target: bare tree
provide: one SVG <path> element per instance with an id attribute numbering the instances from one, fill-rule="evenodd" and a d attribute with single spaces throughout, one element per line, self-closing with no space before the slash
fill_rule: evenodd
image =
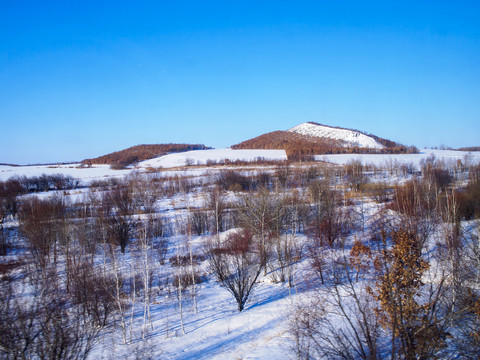
<path id="1" fill-rule="evenodd" d="M 329 181 L 322 181 L 311 184 L 308 189 L 308 193 L 311 204 L 310 225 L 308 229 L 308 233 L 323 245 L 333 246 L 335 241 L 339 240 L 345 237 L 352 229 L 353 220 L 351 211 L 340 207 L 340 193 L 330 187 Z"/>
<path id="2" fill-rule="evenodd" d="M 339 246 L 336 252 L 332 252 L 325 258 L 326 266 L 322 273 L 324 285 L 312 292 L 313 301 L 305 304 L 299 304 L 293 316 L 293 325 L 292 330 L 296 340 L 296 350 L 299 358 L 306 359 L 314 358 L 337 359 L 359 359 L 372 360 L 384 358 L 380 348 L 382 335 L 379 320 L 374 310 L 375 302 L 368 290 L 371 283 L 362 279 L 368 278 L 372 271 L 372 260 L 369 248 L 358 240 L 349 252 L 345 247 Z M 301 326 L 308 327 L 303 330 Z"/>
<path id="3" fill-rule="evenodd" d="M 113 242 L 109 236 L 108 222 L 101 216 L 104 212 L 100 212 L 100 216 L 96 220 L 97 233 L 102 238 L 103 256 L 103 275 L 105 283 L 105 287 L 108 291 L 109 296 L 113 299 L 116 310 L 115 324 L 121 327 L 123 343 L 127 345 L 127 329 L 126 314 L 130 305 L 126 302 L 127 294 L 125 290 L 125 276 L 123 275 L 116 251 L 116 248 Z"/>
<path id="4" fill-rule="evenodd" d="M 241 231 L 230 234 L 224 242 L 220 242 L 218 237 L 213 238 L 207 245 L 207 250 L 210 268 L 220 285 L 232 294 L 237 302 L 238 310 L 242 311 L 254 287 L 263 267 L 263 263 L 261 260 L 261 251 L 253 240 L 253 235 L 247 230 L 241 230 Z"/>
<path id="5" fill-rule="evenodd" d="M 176 268 L 176 282 L 174 279 L 174 285 L 176 290 L 179 310 L 182 333 L 185 334 L 184 318 L 183 309 L 183 298 L 184 286 L 184 282 L 182 281 L 184 277 L 182 272 L 183 268 L 181 265 L 182 262 L 180 256 L 180 247 L 181 246 L 177 245 L 176 250 L 176 262 L 178 265 Z"/>
<path id="6" fill-rule="evenodd" d="M 277 218 L 275 235 L 272 239 L 273 255 L 274 259 L 270 262 L 269 267 L 271 268 L 270 277 L 275 281 L 279 281 L 283 282 L 288 281 L 289 288 L 294 287 L 294 269 L 295 265 L 302 257 L 304 246 L 304 241 L 297 236 L 297 232 L 300 227 L 301 218 L 303 210 L 303 203 L 298 193 L 291 196 L 286 196 L 278 200 L 282 203 L 275 207 L 278 214 Z"/>
<path id="7" fill-rule="evenodd" d="M 397 212 L 399 221 L 407 232 L 417 234 L 422 246 L 428 238 L 431 233 L 435 230 L 438 220 L 436 193 L 431 185 L 415 179 L 402 185 L 396 185 L 393 200 L 389 207 Z"/>
<path id="8" fill-rule="evenodd" d="M 351 189 L 355 191 L 360 191 L 363 185 L 364 185 L 368 182 L 368 178 L 365 173 L 365 168 L 360 160 L 352 160 L 346 164 L 344 168 L 347 181 Z"/>
<path id="9" fill-rule="evenodd" d="M 64 219 L 66 210 L 65 204 L 61 199 L 57 198 L 46 200 L 40 200 L 36 198 L 30 198 L 23 203 L 19 216 L 20 224 L 20 231 L 26 239 L 29 245 L 30 254 L 35 265 L 42 270 L 46 270 L 53 256 L 53 261 L 56 266 L 57 259 L 57 249 L 58 243 L 57 239 L 61 234 L 58 224 Z"/>
<path id="10" fill-rule="evenodd" d="M 244 229 L 248 229 L 251 234 L 255 235 L 255 240 L 258 241 L 258 248 L 260 252 L 260 257 L 265 276 L 267 272 L 267 265 L 270 255 L 272 243 L 272 239 L 277 236 L 277 232 L 279 229 L 279 222 L 283 214 L 283 208 L 280 201 L 266 188 L 261 188 L 257 193 L 251 193 L 244 195 L 241 199 L 239 211 L 240 223 Z"/>
<path id="11" fill-rule="evenodd" d="M 227 204 L 226 203 L 226 197 L 223 191 L 218 187 L 216 187 L 208 193 L 206 198 L 204 207 L 210 210 L 212 215 L 211 224 L 211 230 L 215 235 L 225 230 L 225 217 Z"/>
<path id="12" fill-rule="evenodd" d="M 151 321 L 150 307 L 151 299 L 151 283 L 154 269 L 153 266 L 153 262 L 150 258 L 152 254 L 152 248 L 154 236 L 154 229 L 155 219 L 150 215 L 140 228 L 139 240 L 141 249 L 141 274 L 143 285 L 143 301 L 144 305 L 142 338 L 145 339 L 147 324 L 148 323 L 153 331 L 153 325 Z"/>
<path id="13" fill-rule="evenodd" d="M 202 209 L 198 209 L 190 208 L 189 211 L 189 222 L 191 227 L 191 231 L 197 235 L 200 236 L 206 233 L 208 229 L 208 215 L 206 211 Z"/>
<path id="14" fill-rule="evenodd" d="M 110 237 L 118 242 L 122 253 L 124 253 L 135 226 L 135 222 L 132 216 L 135 212 L 135 205 L 132 193 L 132 188 L 127 184 L 118 184 L 111 190 L 105 193 L 102 200 L 102 208 L 104 218 L 108 220 L 108 222 L 110 233 Z"/>
<path id="15" fill-rule="evenodd" d="M 86 359 L 90 352 L 98 342 L 102 328 L 94 323 L 89 313 L 84 311 L 82 306 L 70 301 L 57 276 L 53 276 L 46 280 L 41 279 L 32 283 L 31 291 L 34 295 L 27 298 L 19 291 L 23 285 L 14 287 L 11 283 L 0 282 L 1 289 L 0 293 L 1 299 L 0 304 L 0 329 L 2 336 L 0 337 L 1 357 L 5 359 L 29 359 L 33 358 L 46 359 Z"/>
<path id="16" fill-rule="evenodd" d="M 162 192 L 148 176 L 149 175 L 141 175 L 138 173 L 133 173 L 127 180 L 132 193 L 132 199 L 135 208 L 144 213 L 150 214 L 155 212 L 155 207 L 156 203 L 162 194 Z"/>
<path id="17" fill-rule="evenodd" d="M 18 181 L 11 180 L 6 182 L 0 182 L 0 256 L 3 256 L 7 254 L 8 244 L 8 238 L 6 233 L 4 230 L 4 223 L 8 215 L 15 216 L 18 211 L 17 200 L 17 196 L 23 192 L 23 189 Z"/>

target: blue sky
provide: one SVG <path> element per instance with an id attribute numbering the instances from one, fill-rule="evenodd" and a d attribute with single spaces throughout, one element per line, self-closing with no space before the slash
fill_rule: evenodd
<path id="1" fill-rule="evenodd" d="M 33 163 L 81 160 L 140 144 L 173 142 L 201 143 L 215 147 L 226 147 L 269 131 L 284 130 L 306 121 L 358 129 L 405 144 L 419 147 L 445 145 L 454 147 L 480 145 L 480 3 L 473 1 L 197 1 L 135 1 L 31 1 L 0 0 L 0 163 Z"/>

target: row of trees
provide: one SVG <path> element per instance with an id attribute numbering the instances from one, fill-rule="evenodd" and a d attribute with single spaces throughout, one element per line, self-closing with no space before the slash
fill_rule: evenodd
<path id="1" fill-rule="evenodd" d="M 79 180 L 69 175 L 59 174 L 50 174 L 52 175 L 42 174 L 44 175 L 29 177 L 25 176 L 19 177 L 15 177 L 9 181 L 14 181 L 19 184 L 25 193 L 32 192 L 38 192 L 54 190 L 69 190 L 78 188 L 80 184 Z"/>

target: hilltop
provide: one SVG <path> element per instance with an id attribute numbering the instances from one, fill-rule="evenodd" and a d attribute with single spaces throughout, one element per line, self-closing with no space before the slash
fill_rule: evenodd
<path id="1" fill-rule="evenodd" d="M 285 131 L 275 131 L 264 134 L 232 146 L 233 149 L 284 149 L 289 157 L 293 159 L 308 156 L 323 154 L 356 153 L 415 153 L 419 151 L 414 147 L 408 147 L 380 137 L 355 130 L 329 126 L 311 122 L 306 122 Z"/>

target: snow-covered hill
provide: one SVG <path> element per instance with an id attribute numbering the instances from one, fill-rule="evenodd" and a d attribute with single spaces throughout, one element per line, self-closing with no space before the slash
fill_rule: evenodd
<path id="1" fill-rule="evenodd" d="M 352 147 L 357 146 L 363 148 L 382 149 L 385 147 L 372 137 L 364 134 L 357 131 L 326 126 L 308 122 L 309 123 L 303 123 L 286 131 L 314 137 L 333 139 L 342 141 L 344 147 Z"/>

